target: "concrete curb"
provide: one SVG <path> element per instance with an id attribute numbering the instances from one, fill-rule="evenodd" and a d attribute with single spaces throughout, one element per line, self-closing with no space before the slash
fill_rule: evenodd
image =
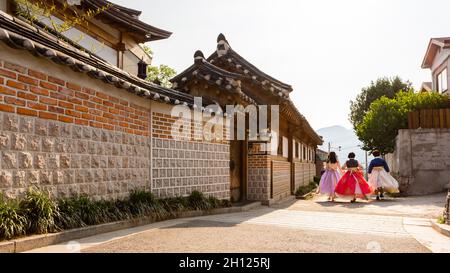
<path id="1" fill-rule="evenodd" d="M 450 225 L 443 224 L 439 224 L 434 221 L 436 220 L 432 220 L 430 221 L 433 228 L 434 229 L 438 232 L 448 237 L 450 237 Z"/>
<path id="2" fill-rule="evenodd" d="M 17 253 L 69 241 L 95 235 L 150 224 L 158 221 L 151 217 L 143 217 L 133 219 L 80 228 L 55 233 L 39 235 L 34 235 L 26 237 L 3 242 L 0 243 L 0 253 Z M 203 216 L 209 215 L 242 212 L 250 210 L 261 206 L 261 202 L 255 202 L 239 207 L 220 208 L 207 211 L 188 211 L 179 213 L 177 217 L 173 217 L 165 220 Z"/>

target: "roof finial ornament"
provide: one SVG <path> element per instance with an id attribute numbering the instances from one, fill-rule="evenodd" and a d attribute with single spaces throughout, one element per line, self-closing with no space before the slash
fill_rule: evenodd
<path id="1" fill-rule="evenodd" d="M 230 48 L 228 42 L 225 37 L 222 33 L 220 33 L 217 39 L 217 53 L 219 57 L 223 56 L 223 55 L 227 54 L 227 53 Z"/>
<path id="2" fill-rule="evenodd" d="M 203 51 L 197 50 L 194 55 L 194 59 L 195 63 L 202 63 L 204 59 L 204 54 L 201 52 Z"/>

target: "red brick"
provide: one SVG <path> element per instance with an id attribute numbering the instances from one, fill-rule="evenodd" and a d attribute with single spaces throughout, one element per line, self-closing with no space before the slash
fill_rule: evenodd
<path id="1" fill-rule="evenodd" d="M 17 114 L 20 114 L 30 116 L 37 116 L 38 114 L 38 112 L 37 111 L 26 108 L 17 108 Z"/>
<path id="2" fill-rule="evenodd" d="M 35 95 L 30 93 L 22 92 L 18 92 L 17 95 L 18 97 L 29 100 L 36 101 L 37 101 L 38 97 Z"/>
<path id="3" fill-rule="evenodd" d="M 97 105 L 96 108 L 105 112 L 108 112 L 108 107 L 101 105 Z"/>
<path id="4" fill-rule="evenodd" d="M 39 117 L 45 119 L 57 120 L 58 118 L 56 114 L 54 114 L 46 112 L 39 112 Z"/>
<path id="5" fill-rule="evenodd" d="M 27 86 L 25 84 L 10 80 L 7 81 L 7 86 L 18 89 L 22 90 L 26 90 L 27 88 Z"/>
<path id="6" fill-rule="evenodd" d="M 104 99 L 108 99 L 108 95 L 105 94 L 101 92 L 97 92 L 96 95 L 96 96 L 101 98 Z"/>
<path id="7" fill-rule="evenodd" d="M 81 125 L 85 125 L 87 126 L 89 125 L 89 121 L 88 121 L 84 119 L 80 119 L 76 118 L 75 120 L 75 124 Z"/>
<path id="8" fill-rule="evenodd" d="M 5 97 L 4 99 L 6 103 L 12 104 L 20 106 L 25 106 L 26 104 L 27 103 L 23 100 L 11 97 Z"/>
<path id="9" fill-rule="evenodd" d="M 72 123 L 74 122 L 74 118 L 61 115 L 59 115 L 58 118 L 59 121 L 67 123 Z"/>
<path id="10" fill-rule="evenodd" d="M 32 85 L 37 86 L 39 81 L 30 77 L 22 75 L 18 75 L 18 81 L 20 81 L 20 82 Z"/>
<path id="11" fill-rule="evenodd" d="M 79 118 L 83 117 L 82 116 L 82 114 L 78 112 L 70 110 L 65 110 L 65 114 L 71 116 Z"/>
<path id="12" fill-rule="evenodd" d="M 100 116 L 96 116 L 95 119 L 96 121 L 100 122 L 104 122 L 104 123 L 108 122 L 108 119 Z"/>
<path id="13" fill-rule="evenodd" d="M 110 107 L 113 107 L 114 105 L 114 104 L 108 101 L 104 100 L 103 103 L 103 105 Z"/>
<path id="14" fill-rule="evenodd" d="M 58 89 L 57 85 L 47 82 L 44 81 L 40 81 L 40 86 L 46 89 L 53 90 L 53 91 L 57 91 Z"/>
<path id="15" fill-rule="evenodd" d="M 15 96 L 16 95 L 16 91 L 8 88 L 4 86 L 0 86 L 0 93 L 3 94 L 7 95 L 11 95 Z"/>
<path id="16" fill-rule="evenodd" d="M 43 111 L 47 110 L 47 106 L 43 104 L 32 102 L 27 102 L 27 106 L 30 108 L 37 110 L 45 110 Z"/>
<path id="17" fill-rule="evenodd" d="M 67 88 L 77 91 L 81 91 L 81 87 L 78 85 L 73 83 L 67 82 L 66 85 Z"/>
<path id="18" fill-rule="evenodd" d="M 51 92 L 50 95 L 50 97 L 61 100 L 66 100 L 67 98 L 67 96 L 59 93 L 53 92 Z"/>
<path id="19" fill-rule="evenodd" d="M 0 104 L 0 111 L 6 112 L 10 112 L 14 113 L 15 111 L 15 107 L 14 107 L 10 105 Z"/>
<path id="20" fill-rule="evenodd" d="M 102 115 L 102 112 L 98 110 L 94 109 L 89 109 L 89 113 L 95 115 Z"/>
<path id="21" fill-rule="evenodd" d="M 4 68 L 8 69 L 9 70 L 18 72 L 24 74 L 26 73 L 27 68 L 19 65 L 14 64 L 7 62 L 4 63 Z"/>
<path id="22" fill-rule="evenodd" d="M 107 124 L 103 124 L 103 129 L 110 130 L 114 130 L 114 126 L 112 125 Z"/>
<path id="23" fill-rule="evenodd" d="M 120 104 L 124 106 L 128 106 L 128 101 L 122 100 L 120 100 Z"/>
<path id="24" fill-rule="evenodd" d="M 89 123 L 90 126 L 98 128 L 102 128 L 102 124 L 97 122 L 91 121 Z"/>
<path id="25" fill-rule="evenodd" d="M 119 122 L 119 125 L 122 127 L 128 128 L 129 126 L 129 124 L 125 122 Z"/>
<path id="26" fill-rule="evenodd" d="M 84 119 L 91 120 L 95 120 L 94 116 L 90 114 L 84 113 L 82 113 L 82 118 Z"/>
<path id="27" fill-rule="evenodd" d="M 85 94 L 81 92 L 77 92 L 76 91 L 75 96 L 82 99 L 89 100 L 89 95 Z"/>
<path id="28" fill-rule="evenodd" d="M 87 126 L 89 125 L 89 121 L 81 119 L 75 119 L 75 124 L 79 125 L 83 125 Z"/>
<path id="29" fill-rule="evenodd" d="M 55 113 L 64 114 L 64 109 L 62 108 L 57 107 L 53 106 L 48 106 L 48 111 Z"/>
<path id="30" fill-rule="evenodd" d="M 123 105 L 117 104 L 115 104 L 115 108 L 119 110 L 124 110 L 125 109 Z"/>
<path id="31" fill-rule="evenodd" d="M 83 105 L 90 108 L 95 108 L 96 105 L 94 103 L 87 101 L 83 101 Z"/>
<path id="32" fill-rule="evenodd" d="M 83 103 L 83 101 L 77 98 L 70 97 L 69 96 L 68 101 L 74 104 L 82 105 Z"/>
<path id="33" fill-rule="evenodd" d="M 4 78 L 2 77 L 0 77 L 0 85 L 3 85 L 4 83 Z"/>
<path id="34" fill-rule="evenodd" d="M 106 113 L 103 113 L 103 117 L 111 119 L 114 119 L 116 117 L 112 114 L 108 113 L 104 112 Z"/>
<path id="35" fill-rule="evenodd" d="M 46 96 L 50 95 L 49 94 L 49 91 L 41 88 L 31 86 L 30 89 L 31 92 L 35 94 Z"/>
<path id="36" fill-rule="evenodd" d="M 74 109 L 74 105 L 71 103 L 66 102 L 62 101 L 59 101 L 58 104 L 58 106 L 69 109 Z"/>
<path id="37" fill-rule="evenodd" d="M 118 103 L 119 101 L 119 99 L 115 97 L 110 96 L 109 95 L 108 100 L 114 103 Z"/>
<path id="38" fill-rule="evenodd" d="M 75 108 L 75 110 L 82 112 L 83 112 L 87 113 L 89 109 L 87 107 L 76 105 Z"/>
<path id="39" fill-rule="evenodd" d="M 39 102 L 50 105 L 57 105 L 57 101 L 58 102 L 56 99 L 44 97 L 40 97 L 39 100 Z"/>
<path id="40" fill-rule="evenodd" d="M 88 88 L 83 88 L 83 92 L 93 96 L 95 95 L 96 91 L 92 89 Z"/>
<path id="41" fill-rule="evenodd" d="M 56 84 L 64 86 L 65 85 L 65 81 L 58 78 L 52 76 L 48 76 L 48 81 Z"/>
<path id="42" fill-rule="evenodd" d="M 95 97 L 92 97 L 91 100 L 96 103 L 102 104 L 103 102 L 103 100 L 99 98 Z"/>
<path id="43" fill-rule="evenodd" d="M 74 91 L 63 87 L 59 87 L 58 90 L 61 94 L 67 95 L 73 97 L 75 93 Z"/>
<path id="44" fill-rule="evenodd" d="M 28 71 L 28 75 L 39 79 L 42 80 L 46 80 L 47 78 L 48 77 L 44 74 L 40 72 L 33 70 L 29 69 Z"/>

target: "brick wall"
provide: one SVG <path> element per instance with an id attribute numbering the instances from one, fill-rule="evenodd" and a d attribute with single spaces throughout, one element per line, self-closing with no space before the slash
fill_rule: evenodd
<path id="1" fill-rule="evenodd" d="M 153 175 L 152 189 L 156 195 L 161 197 L 177 195 L 184 195 L 196 190 L 212 195 L 218 198 L 229 199 L 230 193 L 230 174 L 229 165 L 230 155 L 229 144 L 227 140 L 212 142 L 207 142 L 200 140 L 181 141 L 174 138 L 171 133 L 171 127 L 175 123 L 177 118 L 172 117 L 168 114 L 157 112 L 152 112 L 152 128 L 153 132 L 152 145 L 152 151 L 153 155 L 152 159 Z M 203 124 L 191 121 L 191 133 L 193 133 L 195 128 L 201 128 Z M 184 124 L 189 123 L 185 119 Z M 226 134 L 226 130 L 222 131 Z"/>
<path id="2" fill-rule="evenodd" d="M 127 196 L 131 189 L 140 188 L 150 189 L 160 196 L 170 196 L 188 194 L 194 189 L 222 198 L 229 198 L 229 146 L 223 141 L 219 143 L 176 141 L 169 138 L 164 130 L 170 123 L 165 110 L 165 114 L 153 110 L 154 138 L 150 139 L 151 131 L 152 108 L 162 104 L 166 108 L 171 106 L 138 97 L 62 66 L 58 66 L 46 60 L 40 60 L 28 54 L 15 55 L 16 51 L 7 48 L 4 56 L 7 60 L 0 61 L 0 191 L 11 198 L 22 196 L 29 186 L 37 186 L 49 191 L 56 197 L 63 197 L 81 194 L 101 198 L 111 198 Z M 11 63 L 15 57 L 20 65 Z M 34 69 L 27 68 L 22 64 L 28 65 Z"/>
<path id="3" fill-rule="evenodd" d="M 249 155 L 248 162 L 248 167 L 247 198 L 250 200 L 270 200 L 270 191 L 271 167 L 270 163 L 271 157 L 270 155 Z"/>
<path id="4" fill-rule="evenodd" d="M 110 96 L 104 91 L 99 91 L 80 86 L 78 83 L 65 81 L 56 77 L 4 61 L 0 61 L 0 111 L 15 113 L 22 115 L 37 117 L 44 119 L 59 121 L 109 130 L 147 136 L 149 135 L 149 110 L 117 97 Z"/>

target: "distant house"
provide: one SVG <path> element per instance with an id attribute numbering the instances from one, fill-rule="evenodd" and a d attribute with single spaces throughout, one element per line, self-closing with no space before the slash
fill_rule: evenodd
<path id="1" fill-rule="evenodd" d="M 423 83 L 421 91 L 436 91 L 447 94 L 448 92 L 448 87 L 450 84 L 449 70 L 450 62 L 450 37 L 444 38 L 432 38 L 429 43 L 422 65 L 422 69 L 430 69 L 432 76 L 432 83 L 427 82 Z"/>

